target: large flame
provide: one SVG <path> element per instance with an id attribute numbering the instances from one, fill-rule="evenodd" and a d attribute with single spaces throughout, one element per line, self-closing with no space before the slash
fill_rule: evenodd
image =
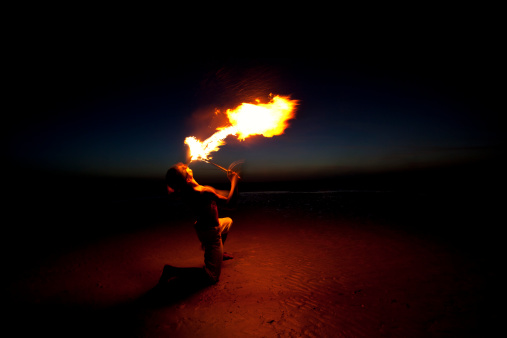
<path id="1" fill-rule="evenodd" d="M 217 132 L 203 142 L 192 136 L 185 138 L 185 144 L 189 145 L 190 155 L 190 160 L 211 160 L 210 153 L 218 150 L 221 145 L 225 144 L 225 138 L 230 135 L 235 135 L 240 140 L 244 140 L 248 137 L 254 135 L 262 135 L 266 137 L 270 137 L 283 134 L 284 130 L 288 127 L 288 120 L 294 118 L 295 108 L 298 103 L 298 100 L 292 100 L 288 97 L 277 96 L 272 97 L 271 101 L 265 104 L 261 103 L 254 104 L 248 103 L 243 103 L 233 110 L 228 109 L 226 112 L 230 125 L 218 128 Z"/>

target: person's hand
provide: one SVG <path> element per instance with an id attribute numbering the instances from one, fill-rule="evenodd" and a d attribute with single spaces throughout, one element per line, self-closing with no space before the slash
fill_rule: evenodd
<path id="1" fill-rule="evenodd" d="M 227 175 L 228 179 L 232 181 L 233 179 L 238 180 L 242 180 L 242 178 L 240 175 L 242 167 L 242 165 L 244 162 L 244 160 L 239 160 L 230 164 L 228 169 L 227 171 Z"/>
<path id="2" fill-rule="evenodd" d="M 238 178 L 238 174 L 235 172 L 231 170 L 228 170 L 227 172 L 227 176 L 230 181 L 234 180 L 232 179 L 236 179 Z"/>

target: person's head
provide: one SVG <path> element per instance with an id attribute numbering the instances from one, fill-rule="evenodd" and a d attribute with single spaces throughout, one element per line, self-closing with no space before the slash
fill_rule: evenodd
<path id="1" fill-rule="evenodd" d="M 182 163 L 178 163 L 173 166 L 167 171 L 165 179 L 169 192 L 180 192 L 192 187 L 197 184 L 193 177 L 193 173 L 191 169 L 186 165 Z"/>

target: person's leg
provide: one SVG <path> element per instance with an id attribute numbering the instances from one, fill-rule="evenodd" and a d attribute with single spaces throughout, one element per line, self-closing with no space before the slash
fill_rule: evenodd
<path id="1" fill-rule="evenodd" d="M 209 278 L 212 283 L 216 283 L 218 280 L 221 272 L 221 268 L 223 257 L 223 246 L 219 230 L 219 226 L 214 228 L 211 228 L 204 231 L 196 229 L 198 237 L 201 242 L 204 249 L 204 261 L 205 265 L 204 269 Z"/>
<path id="2" fill-rule="evenodd" d="M 222 245 L 226 245 L 225 244 L 228 234 L 233 222 L 231 218 L 227 217 L 223 218 L 219 218 L 219 225 L 221 236 L 222 241 Z M 224 252 L 223 255 L 223 260 L 229 260 L 234 258 L 231 254 Z"/>
<path id="3" fill-rule="evenodd" d="M 212 282 L 218 282 L 221 272 L 221 268 L 223 257 L 223 246 L 220 237 L 217 237 L 216 240 L 206 242 L 204 245 L 205 250 L 204 255 L 205 270 L 209 277 Z"/>
<path id="4" fill-rule="evenodd" d="M 227 238 L 227 235 L 230 230 L 231 227 L 233 222 L 231 218 L 227 217 L 223 218 L 219 218 L 219 229 L 222 239 L 223 244 L 225 242 L 224 237 Z"/>

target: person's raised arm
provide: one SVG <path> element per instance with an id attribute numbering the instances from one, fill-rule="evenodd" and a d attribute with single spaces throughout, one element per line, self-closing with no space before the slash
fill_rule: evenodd
<path id="1" fill-rule="evenodd" d="M 229 171 L 227 175 L 228 178 L 231 182 L 231 186 L 229 191 L 225 190 L 219 190 L 209 186 L 205 186 L 205 191 L 212 193 L 215 197 L 216 200 L 225 204 L 229 204 L 232 201 L 237 197 L 237 186 L 238 176 L 235 172 Z"/>
<path id="2" fill-rule="evenodd" d="M 229 170 L 227 176 L 228 178 L 231 182 L 231 186 L 228 197 L 227 198 L 227 203 L 228 203 L 236 197 L 237 197 L 237 183 L 239 178 L 238 174 L 234 172 Z"/>

